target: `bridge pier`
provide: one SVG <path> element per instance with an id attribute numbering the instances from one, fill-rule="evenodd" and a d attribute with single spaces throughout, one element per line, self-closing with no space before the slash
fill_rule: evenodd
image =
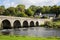
<path id="1" fill-rule="evenodd" d="M 14 28 L 13 26 L 13 22 L 11 22 L 11 27 Z"/>
<path id="2" fill-rule="evenodd" d="M 23 20 L 19 22 L 21 22 L 21 26 L 23 29 Z"/>
<path id="3" fill-rule="evenodd" d="M 2 29 L 1 24 L 1 18 L 0 21 L 0 29 Z"/>

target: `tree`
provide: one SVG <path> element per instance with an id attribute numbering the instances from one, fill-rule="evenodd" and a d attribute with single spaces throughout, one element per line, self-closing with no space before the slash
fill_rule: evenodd
<path id="1" fill-rule="evenodd" d="M 17 5 L 16 10 L 17 11 L 24 12 L 25 10 L 25 5 L 19 4 L 21 5 Z"/>
<path id="2" fill-rule="evenodd" d="M 51 6 L 44 6 L 40 8 L 41 12 L 44 13 L 50 13 Z"/>
<path id="3" fill-rule="evenodd" d="M 9 15 L 14 16 L 16 14 L 15 9 L 14 7 L 10 7 L 5 10 L 5 15 Z"/>
<path id="4" fill-rule="evenodd" d="M 25 5 L 19 4 L 19 5 L 17 5 L 17 7 L 9 7 L 9 8 L 7 8 L 6 10 L 4 6 L 0 6 L 0 15 L 11 15 L 11 16 L 21 16 L 22 17 L 22 16 L 34 16 L 35 14 L 38 14 L 39 15 L 41 11 L 41 13 L 53 13 L 56 14 L 56 17 L 58 17 L 60 13 L 60 6 L 54 5 L 54 6 L 43 6 L 43 7 L 32 5 L 28 9 L 25 9 Z M 22 15 L 22 16 L 21 15 Z"/>
<path id="5" fill-rule="evenodd" d="M 45 6 L 42 8 L 45 8 L 45 13 L 50 13 L 50 11 L 51 7 L 49 6 Z"/>
<path id="6" fill-rule="evenodd" d="M 31 9 L 34 13 L 37 9 L 37 6 L 33 5 L 32 5 L 28 8 Z"/>
<path id="7" fill-rule="evenodd" d="M 29 16 L 33 16 L 34 14 L 34 13 L 31 9 L 27 9 L 26 11 L 25 9 L 25 13 Z"/>
<path id="8" fill-rule="evenodd" d="M 5 11 L 5 7 L 4 6 L 0 6 L 0 15 L 3 15 Z"/>
<path id="9" fill-rule="evenodd" d="M 60 6 L 58 6 L 58 12 L 60 15 Z"/>
<path id="10" fill-rule="evenodd" d="M 15 16 L 22 17 L 27 17 L 27 15 L 23 12 L 17 12 Z"/>
<path id="11" fill-rule="evenodd" d="M 55 5 L 51 7 L 51 13 L 55 13 L 57 18 L 58 14 L 59 16 L 58 10 L 59 10 L 57 5 Z"/>
<path id="12" fill-rule="evenodd" d="M 45 8 L 41 8 L 41 13 L 45 13 Z"/>

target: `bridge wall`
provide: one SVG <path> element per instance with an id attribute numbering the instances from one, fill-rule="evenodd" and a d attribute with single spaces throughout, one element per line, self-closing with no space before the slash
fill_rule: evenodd
<path id="1" fill-rule="evenodd" d="M 30 26 L 30 22 L 33 21 L 34 22 L 34 26 L 36 26 L 36 22 L 38 21 L 39 25 L 43 24 L 47 21 L 51 21 L 51 19 L 43 19 L 31 18 L 21 17 L 17 17 L 5 16 L 0 16 L 0 28 L 2 28 L 1 25 L 3 20 L 9 20 L 9 21 L 11 25 L 12 28 L 14 23 L 16 20 L 19 20 L 21 24 L 22 28 L 23 26 L 23 22 L 26 21 L 28 22 L 28 26 Z"/>

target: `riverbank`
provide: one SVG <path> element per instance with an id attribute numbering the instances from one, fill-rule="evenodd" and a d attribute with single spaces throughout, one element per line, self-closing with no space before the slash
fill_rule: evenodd
<path id="1" fill-rule="evenodd" d="M 46 38 L 40 37 L 35 37 L 23 36 L 19 36 L 7 35 L 0 35 L 0 40 L 60 40 L 60 37 L 46 37 L 48 38 L 44 37 Z"/>
<path id="2" fill-rule="evenodd" d="M 42 25 L 41 26 L 43 27 L 52 28 L 56 29 L 54 28 L 59 29 L 60 27 L 60 20 L 54 20 L 52 21 L 47 21 Z"/>

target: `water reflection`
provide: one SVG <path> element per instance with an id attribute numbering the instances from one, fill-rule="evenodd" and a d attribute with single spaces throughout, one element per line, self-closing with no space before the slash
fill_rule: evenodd
<path id="1" fill-rule="evenodd" d="M 15 35 L 19 35 L 20 33 L 20 29 L 19 28 L 15 28 L 13 31 L 14 36 Z"/>
<path id="2" fill-rule="evenodd" d="M 4 29 L 0 31 L 2 32 L 1 33 L 4 35 L 9 35 L 11 31 L 8 29 Z"/>
<path id="3" fill-rule="evenodd" d="M 60 29 L 49 29 L 49 28 L 44 28 L 44 27 L 31 27 L 31 28 L 15 28 L 15 29 L 8 29 L 9 31 L 8 31 L 10 34 L 13 34 L 13 35 L 27 35 L 27 36 L 50 37 L 50 36 L 57 36 L 60 37 Z M 5 32 L 1 30 L 1 32 Z M 5 31 L 6 32 L 6 31 Z"/>

